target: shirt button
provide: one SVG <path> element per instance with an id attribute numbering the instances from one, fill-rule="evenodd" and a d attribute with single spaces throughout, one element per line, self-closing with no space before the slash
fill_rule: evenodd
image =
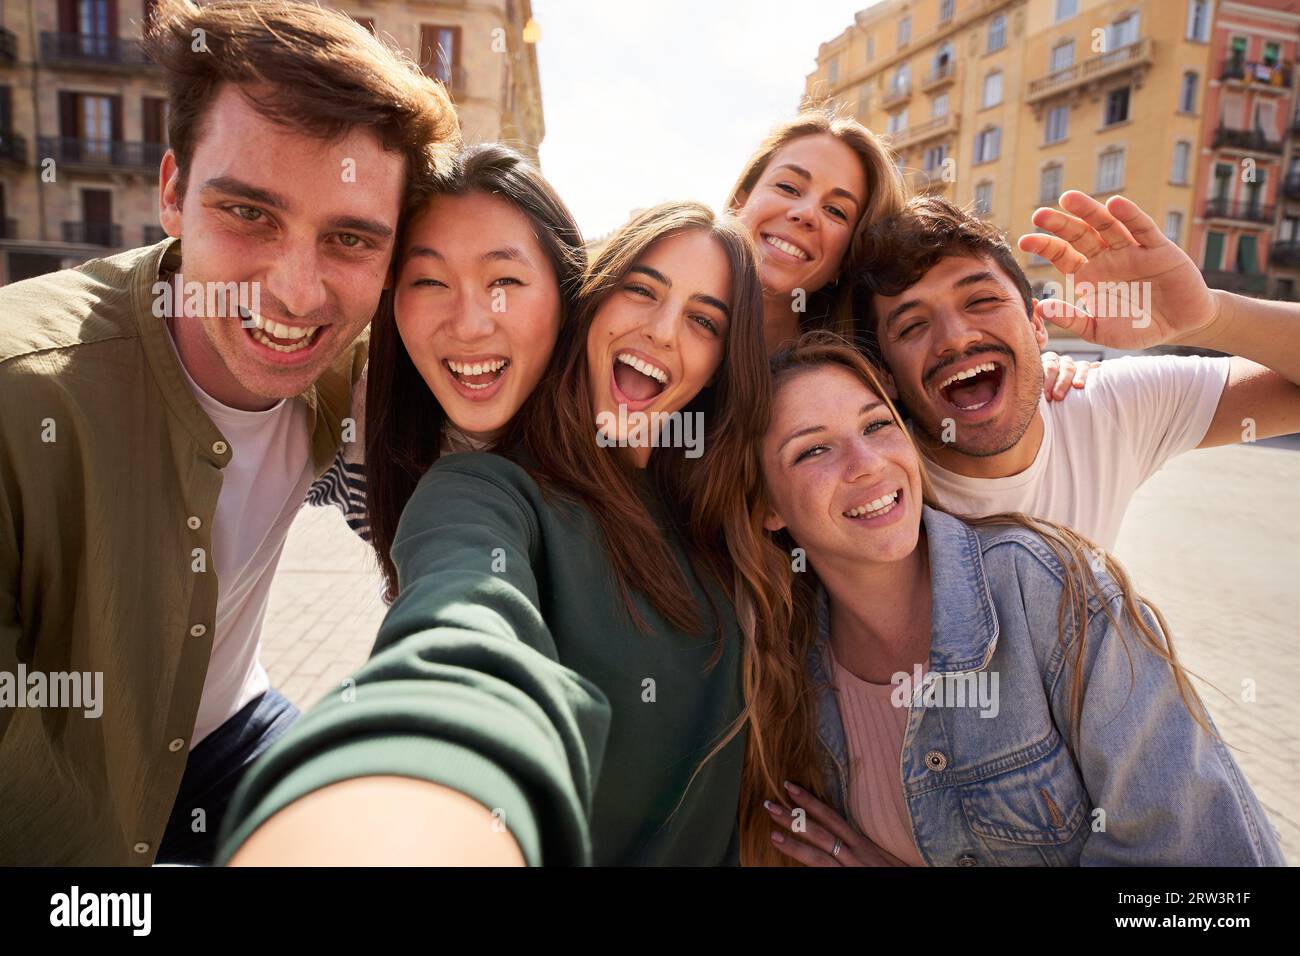
<path id="1" fill-rule="evenodd" d="M 147 842 L 139 842 L 133 845 L 133 851 L 138 854 L 144 854 L 148 853 L 150 846 Z"/>
<path id="2" fill-rule="evenodd" d="M 963 854 L 957 861 L 957 865 L 961 867 L 969 867 L 977 865 L 977 858 L 969 854 Z"/>
<path id="3" fill-rule="evenodd" d="M 169 751 L 176 752 L 182 749 L 185 745 L 185 741 L 181 738 L 177 738 L 168 743 Z"/>
<path id="4" fill-rule="evenodd" d="M 197 638 L 205 635 L 207 630 L 205 625 L 201 624 L 194 624 L 190 630 L 190 635 Z"/>
<path id="5" fill-rule="evenodd" d="M 189 516 L 186 521 L 187 527 L 192 530 L 196 530 L 200 528 L 202 523 L 200 518 L 196 516 Z"/>
<path id="6" fill-rule="evenodd" d="M 940 751 L 936 750 L 932 750 L 925 754 L 924 761 L 927 768 L 933 772 L 940 772 L 947 768 L 947 757 Z"/>
<path id="7" fill-rule="evenodd" d="M 212 448 L 213 453 L 217 455 L 223 455 L 228 451 L 228 446 L 226 442 L 219 440 L 213 443 Z"/>

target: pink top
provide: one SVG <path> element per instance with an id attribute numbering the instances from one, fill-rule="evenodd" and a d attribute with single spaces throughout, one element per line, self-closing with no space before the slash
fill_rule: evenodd
<path id="1" fill-rule="evenodd" d="M 896 685 L 870 683 L 859 678 L 841 666 L 832 653 L 833 679 L 846 735 L 849 763 L 849 808 L 852 823 L 879 847 L 911 866 L 925 866 L 915 846 L 910 815 L 903 794 L 900 765 L 901 751 L 909 713 L 908 707 L 897 707 L 890 701 Z"/>

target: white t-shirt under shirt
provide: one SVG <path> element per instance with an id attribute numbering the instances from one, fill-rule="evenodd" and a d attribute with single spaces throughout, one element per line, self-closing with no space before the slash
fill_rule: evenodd
<path id="1" fill-rule="evenodd" d="M 1068 526 L 1109 550 L 1113 549 L 1126 510 L 1136 490 L 1170 458 L 1199 445 L 1212 420 L 1227 381 L 1230 359 L 1225 357 L 1131 356 L 1104 362 L 1092 371 L 1083 390 L 1072 390 L 1062 401 L 1039 400 L 1045 431 L 1036 458 L 1027 469 L 1013 476 L 989 479 L 964 477 L 927 461 L 926 466 L 940 505 L 954 513 L 980 516 L 1015 510 Z"/>
<path id="2" fill-rule="evenodd" d="M 286 398 L 266 411 L 243 411 L 223 405 L 204 391 L 184 372 L 198 401 L 231 448 L 231 458 L 225 468 L 212 526 L 212 548 L 209 571 L 217 573 L 218 593 L 214 642 L 192 738 L 195 745 L 271 686 L 259 659 L 262 627 L 273 577 L 288 532 L 313 478 L 308 411 L 302 402 Z"/>

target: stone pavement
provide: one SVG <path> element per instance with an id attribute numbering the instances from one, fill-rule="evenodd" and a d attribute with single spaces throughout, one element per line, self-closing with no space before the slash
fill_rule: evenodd
<path id="1" fill-rule="evenodd" d="M 1131 506 L 1116 552 L 1146 597 L 1166 613 L 1183 663 L 1224 693 L 1197 684 L 1220 731 L 1278 829 L 1289 863 L 1300 866 L 1300 442 L 1259 445 L 1195 451 L 1172 461 L 1141 490 Z M 367 657 L 383 613 L 377 568 L 367 547 L 352 534 L 334 508 L 304 508 L 290 534 L 273 589 L 264 636 L 263 660 L 275 685 L 302 708 L 331 692 Z M 1247 680 L 1253 683 L 1254 701 L 1244 699 Z"/>

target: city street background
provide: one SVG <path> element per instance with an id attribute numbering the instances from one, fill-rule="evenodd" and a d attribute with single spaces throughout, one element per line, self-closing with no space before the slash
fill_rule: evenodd
<path id="1" fill-rule="evenodd" d="M 1294 439 L 1192 452 L 1173 460 L 1140 490 L 1131 506 L 1116 551 L 1144 595 L 1166 613 L 1183 664 L 1219 689 L 1196 683 L 1218 727 L 1279 832 L 1289 864 L 1300 862 L 1300 443 Z M 263 660 L 276 687 L 303 709 L 333 690 L 367 657 L 383 613 L 378 572 L 368 547 L 352 534 L 334 508 L 304 508 L 292 530 L 275 579 L 264 635 Z M 1243 701 L 1245 681 L 1254 681 L 1254 701 Z M 1205 819 L 1207 833 L 1217 822 Z"/>

